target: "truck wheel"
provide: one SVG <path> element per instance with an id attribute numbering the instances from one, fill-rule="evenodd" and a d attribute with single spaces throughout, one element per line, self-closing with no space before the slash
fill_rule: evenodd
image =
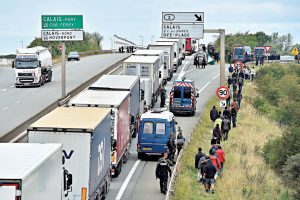
<path id="1" fill-rule="evenodd" d="M 128 150 L 127 150 L 124 155 L 122 160 L 124 164 L 125 163 L 128 161 L 128 157 L 129 155 Z"/>
<path id="2" fill-rule="evenodd" d="M 192 111 L 191 114 L 191 116 L 194 116 L 195 115 L 195 111 Z"/>
<path id="3" fill-rule="evenodd" d="M 47 82 L 51 82 L 52 80 L 52 71 L 50 69 L 47 73 L 48 76 L 47 81 Z"/>
<path id="4" fill-rule="evenodd" d="M 143 154 L 142 153 L 138 153 L 138 159 L 140 159 L 141 160 L 143 156 Z"/>

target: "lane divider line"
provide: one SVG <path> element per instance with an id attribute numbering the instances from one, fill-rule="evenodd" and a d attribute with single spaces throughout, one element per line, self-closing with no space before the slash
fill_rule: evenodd
<path id="1" fill-rule="evenodd" d="M 115 199 L 116 200 L 121 200 L 122 196 L 126 189 L 129 183 L 129 182 L 131 179 L 141 160 L 137 160 L 130 171 L 122 185 Z"/>
<path id="2" fill-rule="evenodd" d="M 190 64 L 190 61 L 188 61 L 184 66 L 181 71 L 180 74 L 179 74 L 177 79 L 182 79 L 182 78 L 185 74 L 185 69 L 188 64 Z"/>
<path id="3" fill-rule="evenodd" d="M 212 82 L 210 81 L 204 85 L 200 90 L 199 93 L 203 92 L 203 90 Z"/>
<path id="4" fill-rule="evenodd" d="M 5 107 L 1 109 L 3 111 L 9 108 L 7 107 Z"/>
<path id="5" fill-rule="evenodd" d="M 212 78 L 213 80 L 220 76 L 220 74 L 217 74 L 216 76 Z"/>
<path id="6" fill-rule="evenodd" d="M 1 92 L 3 92 L 7 90 L 8 89 L 2 89 Z"/>

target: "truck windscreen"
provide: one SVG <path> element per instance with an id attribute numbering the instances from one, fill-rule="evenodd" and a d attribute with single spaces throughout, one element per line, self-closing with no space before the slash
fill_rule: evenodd
<path id="1" fill-rule="evenodd" d="M 38 62 L 36 61 L 22 61 L 16 60 L 15 68 L 16 67 L 18 69 L 23 69 L 27 68 L 25 69 L 32 68 L 36 68 L 38 66 Z"/>

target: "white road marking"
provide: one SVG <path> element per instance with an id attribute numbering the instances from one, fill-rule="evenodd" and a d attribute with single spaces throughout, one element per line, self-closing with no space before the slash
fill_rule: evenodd
<path id="1" fill-rule="evenodd" d="M 199 92 L 200 93 L 212 82 L 210 81 L 202 87 Z"/>
<path id="2" fill-rule="evenodd" d="M 124 72 L 120 71 L 122 72 L 118 73 L 120 75 Z"/>
<path id="3" fill-rule="evenodd" d="M 14 88 L 16 86 L 11 86 L 9 87 Z"/>
<path id="4" fill-rule="evenodd" d="M 9 108 L 7 107 L 5 107 L 1 109 L 3 111 Z"/>
<path id="5" fill-rule="evenodd" d="M 7 90 L 8 89 L 2 89 L 1 92 L 3 92 Z"/>
<path id="6" fill-rule="evenodd" d="M 133 175 L 135 171 L 141 160 L 137 160 L 130 171 L 122 185 L 115 199 L 116 200 L 121 200 L 123 194 L 129 183 L 129 182 Z"/>
<path id="7" fill-rule="evenodd" d="M 217 74 L 216 76 L 212 78 L 213 80 L 217 78 L 217 76 L 218 78 L 220 74 Z"/>
<path id="8" fill-rule="evenodd" d="M 21 102 L 21 100 L 17 100 L 16 103 L 17 104 Z"/>
<path id="9" fill-rule="evenodd" d="M 185 74 L 186 74 L 196 69 L 197 68 L 192 68 L 194 69 L 191 69 L 185 72 Z"/>
<path id="10" fill-rule="evenodd" d="M 185 74 L 185 69 L 188 64 L 190 64 L 190 61 L 188 61 L 184 66 L 181 71 L 180 74 L 179 74 L 177 79 L 182 79 L 182 78 Z"/>

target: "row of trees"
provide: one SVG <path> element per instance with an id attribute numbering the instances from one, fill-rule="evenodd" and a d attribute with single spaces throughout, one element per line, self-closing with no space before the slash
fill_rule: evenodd
<path id="1" fill-rule="evenodd" d="M 227 34 L 225 37 L 225 47 L 226 53 L 229 52 L 233 52 L 235 46 L 250 46 L 252 50 L 253 48 L 257 46 L 272 46 L 271 53 L 284 55 L 282 54 L 291 54 L 291 51 L 293 47 L 293 36 L 289 33 L 285 35 L 279 35 L 279 33 L 275 32 L 270 35 L 268 35 L 262 31 L 254 33 L 251 33 L 248 31 L 244 33 L 240 32 L 235 34 Z M 214 43 L 214 45 L 217 49 L 219 52 L 220 46 L 220 38 L 218 38 Z"/>
<path id="2" fill-rule="evenodd" d="M 66 42 L 66 53 L 68 53 L 71 51 L 85 52 L 90 51 L 94 51 L 101 50 L 102 48 L 101 43 L 103 39 L 103 37 L 97 32 L 90 33 L 88 32 L 84 32 L 83 41 L 72 41 Z M 35 38 L 30 44 L 27 48 L 38 46 L 42 46 L 47 47 L 51 49 L 53 58 L 56 58 L 61 55 L 61 52 L 59 48 L 60 44 L 60 42 L 52 41 L 42 41 L 41 38 Z"/>
<path id="3" fill-rule="evenodd" d="M 264 156 L 266 160 L 278 173 L 282 175 L 283 179 L 286 183 L 293 191 L 295 199 L 300 199 L 300 119 L 300 70 L 299 65 L 293 64 L 283 66 L 278 64 L 263 68 L 258 72 L 256 80 L 257 86 L 260 96 L 256 98 L 254 105 L 256 108 L 281 124 L 286 127 L 286 130 L 282 137 L 279 137 L 273 140 L 268 141 L 264 148 Z"/>

